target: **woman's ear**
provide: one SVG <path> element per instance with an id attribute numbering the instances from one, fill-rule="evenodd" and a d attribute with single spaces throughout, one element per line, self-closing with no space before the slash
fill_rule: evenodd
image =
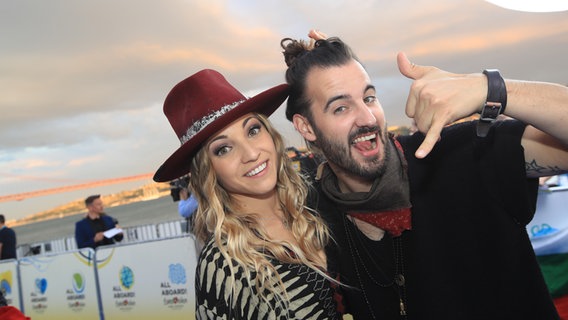
<path id="1" fill-rule="evenodd" d="M 309 122 L 307 118 L 299 114 L 294 114 L 293 117 L 292 121 L 296 130 L 308 141 L 313 142 L 317 139 L 316 135 L 315 135 L 312 127 Z"/>

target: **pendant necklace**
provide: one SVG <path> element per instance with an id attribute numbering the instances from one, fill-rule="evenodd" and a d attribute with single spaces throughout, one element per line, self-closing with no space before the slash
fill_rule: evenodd
<path id="1" fill-rule="evenodd" d="M 382 283 L 375 279 L 362 258 L 354 239 L 347 225 L 347 219 L 344 215 L 343 221 L 345 232 L 355 271 L 366 303 L 373 319 L 376 319 L 364 286 L 360 271 L 364 271 L 368 277 L 376 285 L 383 288 L 392 287 L 398 296 L 399 302 L 399 313 L 402 319 L 407 319 L 407 314 L 405 301 L 406 297 L 403 254 L 402 241 L 401 236 L 392 239 L 393 256 L 395 263 L 395 273 L 392 279 L 386 283 Z M 376 270 L 386 279 L 390 278 L 388 276 L 375 260 L 372 255 L 364 245 L 360 235 L 355 231 L 362 249 L 373 265 Z M 359 271 L 359 266 L 362 266 L 363 270 Z M 353 227 L 357 228 L 355 222 Z"/>

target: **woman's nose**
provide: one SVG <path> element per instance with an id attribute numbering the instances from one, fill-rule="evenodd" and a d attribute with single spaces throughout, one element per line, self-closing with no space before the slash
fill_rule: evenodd
<path id="1" fill-rule="evenodd" d="M 257 147 L 254 143 L 253 143 L 248 142 L 243 145 L 242 150 L 242 160 L 244 163 L 258 160 L 259 156 L 260 156 L 260 152 Z"/>

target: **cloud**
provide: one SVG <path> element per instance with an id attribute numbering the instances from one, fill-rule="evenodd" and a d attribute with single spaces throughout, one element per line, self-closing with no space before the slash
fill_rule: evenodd
<path id="1" fill-rule="evenodd" d="M 283 82 L 285 67 L 279 44 L 283 37 L 306 38 L 309 28 L 317 28 L 331 35 L 339 36 L 352 46 L 365 65 L 377 89 L 389 123 L 401 125 L 410 123 L 403 112 L 410 81 L 399 74 L 395 58 L 397 51 L 405 51 L 415 63 L 433 65 L 455 72 L 479 72 L 486 67 L 498 67 L 506 77 L 568 83 L 564 69 L 559 66 L 568 54 L 568 20 L 565 12 L 536 14 L 505 10 L 481 0 L 412 0 L 390 1 L 301 0 L 275 1 L 122 0 L 52 1 L 21 0 L 4 2 L 0 13 L 0 148 L 0 194 L 23 192 L 94 180 L 153 172 L 180 144 L 161 110 L 164 98 L 176 83 L 203 68 L 217 69 L 242 92 L 255 93 Z M 302 144 L 301 139 L 284 116 L 284 108 L 280 108 L 271 118 L 290 144 Z M 16 204 L 0 203 L 0 209 L 21 214 L 50 203 L 50 199 Z"/>

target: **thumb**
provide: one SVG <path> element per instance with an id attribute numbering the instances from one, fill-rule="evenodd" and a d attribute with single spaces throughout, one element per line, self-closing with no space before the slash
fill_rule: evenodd
<path id="1" fill-rule="evenodd" d="M 397 55 L 397 62 L 400 73 L 408 78 L 415 80 L 421 78 L 429 72 L 433 68 L 431 67 L 423 66 L 412 63 L 410 61 L 404 52 L 399 52 Z"/>

